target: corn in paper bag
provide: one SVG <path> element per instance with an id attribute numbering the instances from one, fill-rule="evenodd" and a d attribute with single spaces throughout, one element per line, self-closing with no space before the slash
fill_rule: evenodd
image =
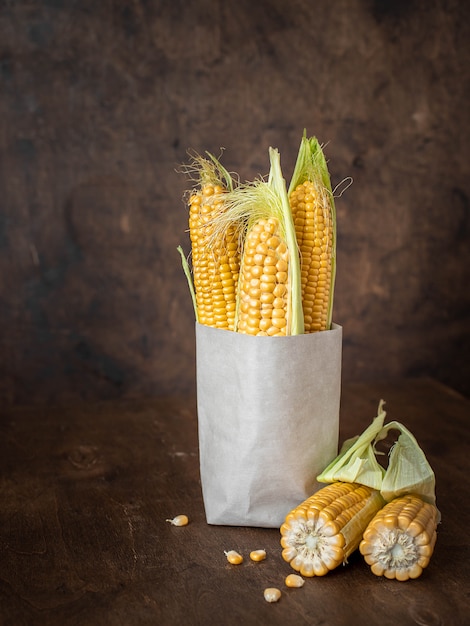
<path id="1" fill-rule="evenodd" d="M 208 524 L 267 527 L 279 527 L 288 512 L 320 487 L 315 478 L 338 453 L 342 334 L 342 328 L 334 323 L 331 330 L 286 337 L 256 337 L 213 328 L 196 323 L 197 400 L 201 479 L 206 517 Z"/>

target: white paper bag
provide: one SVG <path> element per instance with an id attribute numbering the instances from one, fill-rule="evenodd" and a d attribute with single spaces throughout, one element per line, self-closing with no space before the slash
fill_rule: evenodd
<path id="1" fill-rule="evenodd" d="M 201 481 L 207 522 L 211 524 L 265 527 L 279 527 L 289 511 L 320 488 L 315 478 L 338 453 L 341 371 L 342 328 L 334 324 L 332 330 L 289 337 L 256 337 L 209 327 L 196 323 L 197 400 Z"/>

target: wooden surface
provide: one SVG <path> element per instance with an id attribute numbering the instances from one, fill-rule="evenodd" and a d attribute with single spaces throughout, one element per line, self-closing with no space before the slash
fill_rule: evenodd
<path id="1" fill-rule="evenodd" d="M 333 2 L 305 0 L 196 0 L 0 0 L 0 351 L 0 403 L 12 405 L 34 402 L 48 404 L 194 392 L 194 313 L 176 246 L 181 243 L 188 252 L 187 209 L 181 199 L 188 183 L 178 171 L 189 150 L 223 152 L 222 164 L 245 180 L 268 174 L 268 146 L 279 148 L 285 177 L 290 180 L 303 128 L 324 143 L 334 188 L 350 176 L 354 182 L 337 201 L 338 245 L 335 320 L 344 327 L 343 380 L 429 375 L 469 395 L 470 141 L 470 3 L 464 0 L 337 0 Z"/>
<path id="2" fill-rule="evenodd" d="M 267 604 L 262 597 L 266 586 L 283 586 L 283 578 L 292 570 L 281 559 L 278 530 L 208 526 L 205 519 L 198 473 L 197 422 L 194 399 L 161 399 L 43 409 L 11 409 L 0 412 L 0 622 L 1 626 L 52 625 L 100 626 L 242 624 L 304 624 L 336 626 L 357 624 L 389 626 L 428 625 L 464 626 L 470 613 L 468 598 L 469 570 L 469 468 L 468 424 L 470 403 L 454 392 L 428 379 L 398 383 L 345 385 L 342 396 L 341 439 L 360 433 L 375 415 L 379 399 L 384 397 L 389 419 L 401 420 L 417 437 L 436 473 L 438 504 L 442 514 L 435 554 L 420 579 L 403 584 L 374 577 L 356 553 L 347 564 L 323 578 L 309 579 L 302 589 L 285 591 L 278 605 Z M 244 553 L 263 547 L 269 552 L 265 562 L 230 566 L 225 559 L 224 550 L 236 549 Z M 164 520 L 185 512 L 191 519 L 189 526 L 176 529 Z"/>

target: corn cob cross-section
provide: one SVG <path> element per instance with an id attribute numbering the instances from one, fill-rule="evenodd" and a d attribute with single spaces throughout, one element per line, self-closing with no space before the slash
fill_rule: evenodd
<path id="1" fill-rule="evenodd" d="M 367 524 L 385 503 L 379 492 L 366 486 L 353 483 L 336 482 L 322 488 L 288 514 L 280 529 L 281 535 L 282 556 L 294 570 L 307 577 L 324 575 L 347 561 L 347 557 L 358 547 Z"/>
<path id="2" fill-rule="evenodd" d="M 402 581 L 419 577 L 424 569 L 428 565 L 433 552 L 437 537 L 436 529 L 439 514 L 435 505 L 426 502 L 416 495 L 410 494 L 393 500 L 377 513 L 368 526 L 359 547 L 361 553 L 375 575 Z"/>

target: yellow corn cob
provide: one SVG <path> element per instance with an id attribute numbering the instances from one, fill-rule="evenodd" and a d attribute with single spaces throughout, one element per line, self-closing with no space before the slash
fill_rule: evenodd
<path id="1" fill-rule="evenodd" d="M 238 332 L 254 335 L 286 335 L 287 329 L 288 299 L 288 264 L 289 256 L 287 246 L 280 230 L 279 220 L 275 218 L 259 219 L 246 235 L 239 290 L 240 306 L 238 317 Z"/>
<path id="2" fill-rule="evenodd" d="M 301 278 L 305 331 L 306 333 L 328 329 L 328 315 L 331 279 L 332 273 L 333 229 L 331 211 L 327 197 L 309 180 L 297 186 L 290 195 L 290 199 L 297 239 L 299 245 L 301 264 Z"/>
<path id="3" fill-rule="evenodd" d="M 220 166 L 199 157 L 198 161 L 201 183 L 200 188 L 189 198 L 189 228 L 192 251 L 192 268 L 198 323 L 205 325 L 234 331 L 236 303 L 236 288 L 239 276 L 240 256 L 235 225 L 231 225 L 224 233 L 214 237 L 213 220 L 224 209 L 224 196 L 227 190 L 220 179 L 219 172 Z"/>
<path id="4" fill-rule="evenodd" d="M 377 513 L 368 526 L 359 547 L 361 553 L 375 575 L 402 581 L 418 578 L 428 564 L 433 553 L 437 537 L 436 531 L 439 514 L 435 505 L 425 502 L 419 497 L 415 495 L 406 495 L 393 500 Z"/>
<path id="5" fill-rule="evenodd" d="M 327 166 L 321 147 L 315 138 L 308 139 L 303 136 L 292 180 L 289 189 L 289 197 L 300 255 L 302 296 L 305 333 L 331 329 L 332 306 L 335 272 L 336 226 L 335 209 Z"/>
<path id="6" fill-rule="evenodd" d="M 336 482 L 322 488 L 288 514 L 280 529 L 281 535 L 282 556 L 294 570 L 307 577 L 324 575 L 346 561 L 348 556 L 358 547 L 367 524 L 385 503 L 378 491 L 362 485 L 351 483 Z"/>
<path id="7" fill-rule="evenodd" d="M 239 186 L 225 197 L 225 208 L 218 216 L 214 223 L 216 233 L 225 233 L 229 227 L 244 232 L 244 239 L 237 293 L 237 307 L 235 330 L 243 334 L 272 336 L 301 334 L 303 330 L 303 319 L 300 292 L 300 267 L 295 232 L 284 179 L 282 175 L 279 151 L 269 148 L 270 172 L 268 182 L 262 179 Z"/>

